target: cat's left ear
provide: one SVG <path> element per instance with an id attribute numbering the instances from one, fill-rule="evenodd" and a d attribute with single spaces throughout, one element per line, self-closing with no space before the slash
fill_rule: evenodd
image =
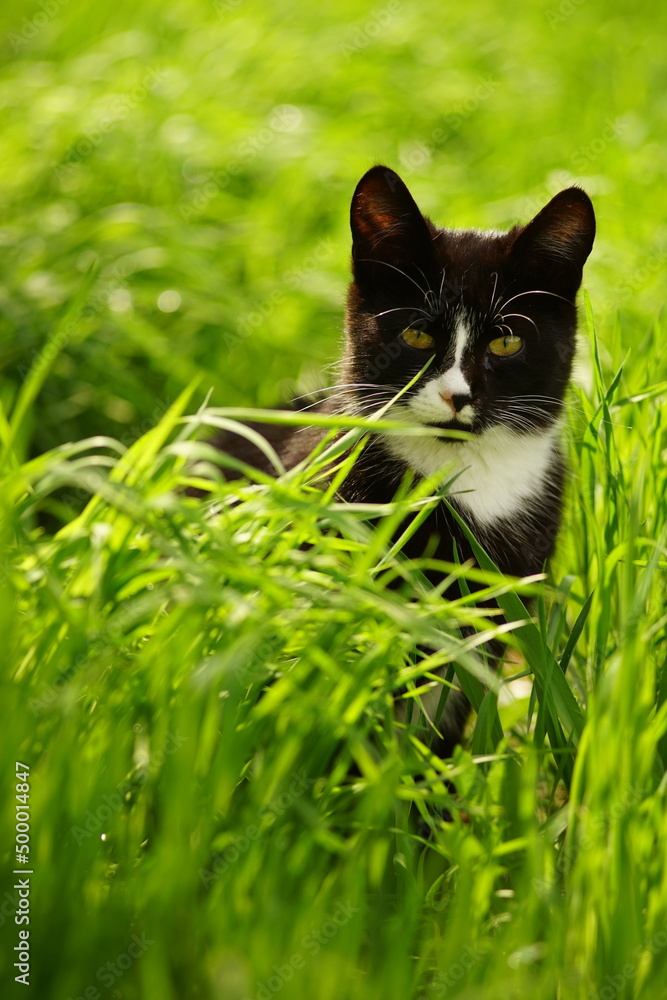
<path id="1" fill-rule="evenodd" d="M 360 284 L 389 284 L 395 287 L 403 281 L 418 278 L 418 283 L 423 284 L 425 273 L 431 270 L 432 258 L 432 235 L 427 223 L 403 181 L 393 170 L 384 166 L 377 166 L 370 169 L 359 182 L 352 199 L 350 220 L 353 240 L 352 261 L 355 279 Z"/>
<path id="2" fill-rule="evenodd" d="M 592 249 L 596 228 L 594 209 L 588 196 L 581 188 L 573 187 L 558 193 L 538 214 L 533 220 L 520 230 L 511 249 L 511 257 L 524 268 L 537 271 L 552 285 L 557 285 L 561 293 L 574 298 L 581 282 L 583 266 Z"/>

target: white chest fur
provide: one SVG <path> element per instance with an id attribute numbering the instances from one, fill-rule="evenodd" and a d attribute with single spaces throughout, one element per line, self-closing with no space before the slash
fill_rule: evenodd
<path id="1" fill-rule="evenodd" d="M 394 456 L 422 475 L 429 476 L 442 472 L 443 478 L 459 474 L 451 489 L 457 504 L 480 524 L 486 527 L 512 516 L 528 502 L 538 499 L 546 477 L 558 453 L 560 426 L 557 422 L 547 430 L 520 435 L 508 427 L 495 425 L 468 442 L 452 442 L 432 437 L 412 437 L 388 436 L 384 438 L 384 446 Z M 402 418 L 408 414 L 399 415 L 395 408 L 391 416 Z"/>

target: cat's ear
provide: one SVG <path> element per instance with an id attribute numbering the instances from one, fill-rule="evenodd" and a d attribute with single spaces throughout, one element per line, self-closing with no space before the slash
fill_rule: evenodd
<path id="1" fill-rule="evenodd" d="M 401 272 L 412 277 L 422 271 L 419 283 L 423 285 L 423 273 L 431 270 L 432 254 L 432 237 L 428 225 L 403 181 L 393 170 L 384 166 L 374 166 L 361 178 L 354 193 L 351 206 L 351 227 L 353 240 L 352 259 L 353 270 L 356 281 L 362 284 L 369 281 L 395 284 L 401 281 Z"/>
<path id="2" fill-rule="evenodd" d="M 572 187 L 557 194 L 538 214 L 535 218 L 519 231 L 511 249 L 511 256 L 523 268 L 537 271 L 552 285 L 558 286 L 561 293 L 573 298 L 581 282 L 583 266 L 592 249 L 596 229 L 595 216 L 592 204 L 587 194 L 580 188 Z"/>

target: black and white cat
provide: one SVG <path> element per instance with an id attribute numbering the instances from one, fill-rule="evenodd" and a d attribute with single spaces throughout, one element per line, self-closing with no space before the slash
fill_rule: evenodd
<path id="1" fill-rule="evenodd" d="M 557 194 L 530 223 L 507 232 L 439 229 L 423 216 L 402 180 L 389 167 L 375 166 L 364 175 L 354 193 L 351 209 L 353 279 L 348 296 L 341 388 L 333 407 L 351 413 L 368 414 L 393 398 L 433 358 L 427 370 L 386 415 L 420 425 L 470 432 L 472 438 L 461 442 L 434 437 L 377 435 L 362 453 L 341 491 L 344 500 L 389 503 L 408 469 L 422 476 L 458 472 L 450 501 L 502 571 L 519 577 L 541 572 L 554 547 L 562 510 L 564 467 L 561 449 L 563 403 L 575 349 L 576 319 L 575 298 L 595 235 L 595 216 L 589 197 L 576 186 Z M 455 543 L 461 560 L 472 556 L 469 541 L 445 506 L 429 516 L 405 547 L 407 556 L 419 556 L 429 545 L 435 558 L 452 561 Z M 469 707 L 461 692 L 451 692 L 439 725 L 444 737 L 437 749 L 446 756 L 460 738 Z M 287 467 L 305 457 L 319 435 L 313 433 L 271 436 Z"/>

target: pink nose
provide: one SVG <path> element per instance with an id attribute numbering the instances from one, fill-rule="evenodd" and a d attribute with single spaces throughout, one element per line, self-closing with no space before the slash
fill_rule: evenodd
<path id="1" fill-rule="evenodd" d="M 465 394 L 449 394 L 441 391 L 440 396 L 444 403 L 451 407 L 451 408 L 456 414 L 472 402 L 472 396 Z"/>

